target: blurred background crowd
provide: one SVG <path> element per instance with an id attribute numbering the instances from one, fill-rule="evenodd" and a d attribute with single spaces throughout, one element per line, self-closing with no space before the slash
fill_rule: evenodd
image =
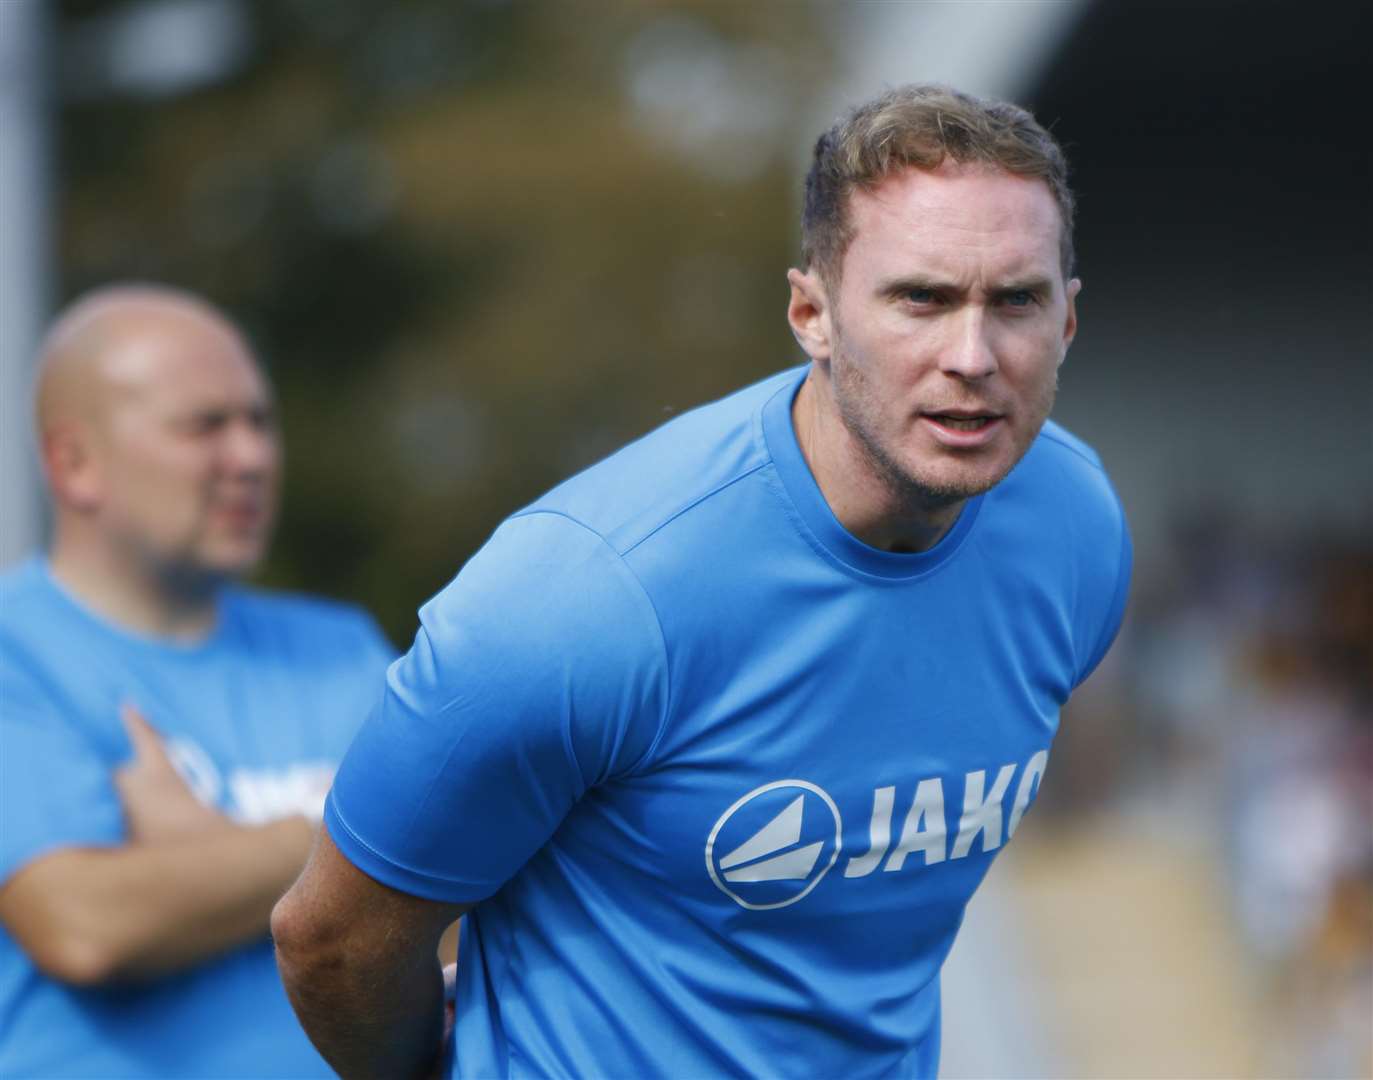
<path id="1" fill-rule="evenodd" d="M 277 386 L 288 453 L 284 516 L 264 579 L 365 603 L 400 645 L 414 632 L 416 607 L 454 573 L 500 519 L 555 482 L 671 415 L 801 359 L 784 323 L 785 269 L 797 260 L 799 188 L 811 140 L 843 106 L 891 83 L 935 80 L 1024 102 L 1067 146 L 1080 199 L 1081 333 L 1065 368 L 1056 418 L 1099 449 L 1131 516 L 1138 559 L 1132 607 L 1117 650 L 1069 707 L 1040 805 L 973 906 L 948 974 L 946 1074 L 953 1076 L 1368 1076 L 1373 1068 L 1373 349 L 1366 64 L 1371 16 L 1367 4 L 1070 0 L 823 4 L 800 0 L 549 3 L 515 0 L 0 0 L 0 449 L 0 559 L 8 564 L 42 542 L 43 527 L 26 414 L 30 365 L 40 328 L 65 299 L 113 278 L 161 280 L 207 294 L 250 330 Z"/>

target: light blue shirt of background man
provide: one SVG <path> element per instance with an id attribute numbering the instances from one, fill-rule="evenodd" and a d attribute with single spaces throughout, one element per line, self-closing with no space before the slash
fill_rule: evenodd
<path id="1" fill-rule="evenodd" d="M 330 1072 L 295 1022 L 276 973 L 267 927 L 270 908 L 305 862 L 335 766 L 375 693 L 391 650 L 368 615 L 353 607 L 235 585 L 265 552 L 276 511 L 280 450 L 268 384 L 242 336 L 220 313 L 199 298 L 157 286 L 115 286 L 87 295 L 59 318 L 47 341 L 39 368 L 38 427 L 55 520 L 52 549 L 0 578 L 0 1075 L 31 1077 L 325 1076 Z"/>

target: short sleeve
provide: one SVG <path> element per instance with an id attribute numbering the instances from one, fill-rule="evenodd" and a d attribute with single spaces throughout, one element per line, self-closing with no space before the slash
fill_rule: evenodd
<path id="1" fill-rule="evenodd" d="M 564 515 L 534 511 L 508 520 L 453 581 L 421 610 L 421 626 L 411 650 L 388 672 L 385 693 L 344 758 L 326 806 L 325 822 L 333 840 L 352 862 L 375 879 L 411 894 L 455 902 L 475 902 L 498 890 L 548 839 L 588 789 L 631 770 L 652 750 L 666 714 L 669 693 L 663 637 L 651 602 L 627 565 L 599 535 Z"/>
<path id="2" fill-rule="evenodd" d="M 1093 582 L 1089 576 L 1087 587 L 1098 602 L 1093 606 L 1097 616 L 1089 625 L 1086 638 L 1087 645 L 1086 658 L 1080 669 L 1074 682 L 1074 689 L 1085 681 L 1102 661 L 1117 637 L 1123 620 L 1132 576 L 1133 550 L 1131 538 L 1123 512 L 1117 503 L 1118 534 L 1113 545 L 1109 545 L 1099 583 Z"/>
<path id="3" fill-rule="evenodd" d="M 0 646 L 0 751 L 0 884 L 38 856 L 63 847 L 114 845 L 124 841 L 123 813 L 112 783 L 111 764 L 96 745 L 64 716 L 62 704 L 34 673 L 22 670 L 19 657 L 7 641 Z"/>

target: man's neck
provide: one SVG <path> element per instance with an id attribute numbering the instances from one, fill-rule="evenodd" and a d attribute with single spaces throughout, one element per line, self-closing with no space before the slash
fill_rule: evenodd
<path id="1" fill-rule="evenodd" d="M 933 547 L 954 526 L 964 502 L 933 506 L 920 504 L 908 497 L 904 499 L 849 432 L 832 401 L 826 398 L 812 371 L 798 392 L 792 406 L 792 420 L 799 448 L 830 509 L 847 531 L 872 547 L 891 552 L 921 552 Z"/>
<path id="2" fill-rule="evenodd" d="M 57 582 L 96 614 L 128 631 L 185 644 L 203 640 L 213 631 L 217 620 L 217 587 L 209 580 L 179 581 L 170 576 L 160 577 L 142 568 L 133 566 L 98 548 L 85 549 L 58 541 L 49 555 L 49 568 Z"/>

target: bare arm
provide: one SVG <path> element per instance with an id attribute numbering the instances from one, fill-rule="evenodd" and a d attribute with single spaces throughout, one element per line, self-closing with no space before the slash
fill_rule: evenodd
<path id="1" fill-rule="evenodd" d="M 175 840 L 105 849 L 67 848 L 39 858 L 16 873 L 0 891 L 0 919 L 38 967 L 54 978 L 79 985 L 93 985 L 115 979 L 151 976 L 182 969 L 228 948 L 265 935 L 272 905 L 299 872 L 315 830 L 305 819 L 298 817 L 254 827 L 224 826 L 219 830 Z"/>
<path id="2" fill-rule="evenodd" d="M 130 762 L 114 778 L 124 807 L 131 842 L 112 848 L 63 848 L 42 856 L 17 871 L 0 890 L 0 920 L 39 968 L 58 980 L 92 986 L 116 979 L 147 977 L 184 968 L 237 944 L 265 935 L 272 905 L 295 878 L 308 853 L 315 830 L 302 816 L 258 826 L 239 826 L 197 800 L 168 761 L 157 734 L 130 708 L 123 717 L 136 753 Z"/>
<path id="3" fill-rule="evenodd" d="M 431 1070 L 441 1052 L 444 1034 L 443 983 L 437 950 L 442 931 L 472 905 L 428 901 L 383 886 L 352 865 L 323 831 L 303 874 L 277 906 L 271 920 L 278 962 L 289 997 L 303 1026 L 322 1055 L 344 1077 L 419 1077 Z"/>

